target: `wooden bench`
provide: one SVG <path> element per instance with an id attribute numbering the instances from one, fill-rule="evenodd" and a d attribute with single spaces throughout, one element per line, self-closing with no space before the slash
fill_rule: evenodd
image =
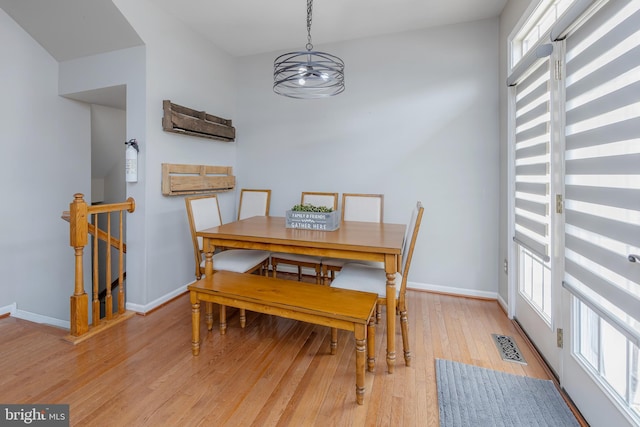
<path id="1" fill-rule="evenodd" d="M 216 271 L 211 277 L 198 280 L 188 286 L 192 308 L 192 354 L 198 356 L 200 349 L 200 301 L 206 302 L 206 321 L 208 330 L 213 330 L 212 303 L 220 303 L 220 331 L 223 335 L 226 330 L 226 313 L 225 306 L 229 306 L 325 326 L 333 328 L 331 336 L 331 354 L 335 353 L 337 337 L 336 328 L 354 332 L 356 347 L 356 402 L 361 405 L 364 399 L 365 357 L 365 344 L 367 348 L 368 370 L 372 372 L 375 364 L 375 329 L 375 309 L 378 296 L 373 293 L 339 289 L 251 274 L 236 273 L 225 271 Z"/>

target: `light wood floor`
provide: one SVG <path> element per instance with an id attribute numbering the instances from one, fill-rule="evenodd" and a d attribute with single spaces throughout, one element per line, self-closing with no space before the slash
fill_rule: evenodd
<path id="1" fill-rule="evenodd" d="M 398 360 L 394 374 L 386 373 L 384 321 L 376 329 L 376 373 L 366 373 L 365 404 L 359 407 L 355 402 L 355 357 L 353 334 L 340 331 L 338 353 L 332 357 L 329 352 L 329 328 L 248 312 L 246 329 L 240 329 L 236 310 L 231 309 L 227 336 L 219 336 L 216 323 L 213 333 L 205 333 L 200 356 L 191 355 L 191 308 L 186 294 L 146 316 L 135 316 L 100 335 L 74 346 L 61 339 L 67 332 L 9 317 L 0 320 L 0 403 L 70 403 L 71 425 L 112 426 L 306 426 L 438 426 L 438 412 L 434 362 L 438 357 L 521 375 L 548 379 L 547 374 L 530 349 L 495 301 L 476 300 L 409 290 L 409 322 L 413 359 L 411 368 L 404 365 L 399 327 L 396 334 Z M 508 335 L 515 339 L 528 365 L 502 361 L 491 337 L 492 333 Z"/>

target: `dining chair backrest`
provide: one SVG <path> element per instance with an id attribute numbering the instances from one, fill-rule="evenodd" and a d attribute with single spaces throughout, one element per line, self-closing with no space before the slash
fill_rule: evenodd
<path id="1" fill-rule="evenodd" d="M 401 267 L 402 280 L 400 292 L 400 297 L 403 298 L 406 290 L 406 285 L 411 262 L 419 230 L 423 215 L 424 209 L 421 202 L 418 201 L 415 208 L 413 209 L 411 219 L 408 225 L 403 245 Z"/>
<path id="2" fill-rule="evenodd" d="M 326 207 L 331 208 L 335 211 L 338 206 L 338 193 L 318 192 L 302 192 L 301 197 L 301 205 L 309 204 L 320 207 Z"/>
<path id="3" fill-rule="evenodd" d="M 194 246 L 199 251 L 203 251 L 203 241 L 201 237 L 196 236 L 196 232 L 205 229 L 218 226 L 222 224 L 218 200 L 216 195 L 208 195 L 204 196 L 197 196 L 185 198 L 186 207 Z"/>
<path id="4" fill-rule="evenodd" d="M 241 190 L 238 214 L 238 220 L 240 220 L 255 216 L 268 216 L 269 214 L 271 190 L 255 189 L 243 189 Z"/>
<path id="5" fill-rule="evenodd" d="M 342 198 L 342 221 L 349 221 L 378 222 L 383 222 L 383 202 L 384 196 L 381 194 L 365 194 L 343 193 Z"/>

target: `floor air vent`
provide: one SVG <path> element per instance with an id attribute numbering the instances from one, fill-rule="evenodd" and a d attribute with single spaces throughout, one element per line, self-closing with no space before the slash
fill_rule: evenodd
<path id="1" fill-rule="evenodd" d="M 527 363 L 520 351 L 515 341 L 511 337 L 497 334 L 492 334 L 495 343 L 500 353 L 503 360 L 508 361 L 524 364 L 526 365 Z"/>

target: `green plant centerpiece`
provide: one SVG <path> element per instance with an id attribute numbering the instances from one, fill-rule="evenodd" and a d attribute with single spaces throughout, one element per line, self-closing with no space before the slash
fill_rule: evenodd
<path id="1" fill-rule="evenodd" d="M 330 207 L 322 206 L 317 206 L 310 204 L 297 204 L 286 212 L 286 227 L 310 230 L 333 231 L 339 228 L 339 224 L 340 220 L 338 211 Z"/>
<path id="2" fill-rule="evenodd" d="M 295 212 L 324 212 L 326 213 L 333 212 L 333 208 L 328 207 L 324 206 L 317 206 L 310 204 L 306 203 L 308 204 L 300 204 L 294 205 L 292 209 L 291 210 Z"/>

